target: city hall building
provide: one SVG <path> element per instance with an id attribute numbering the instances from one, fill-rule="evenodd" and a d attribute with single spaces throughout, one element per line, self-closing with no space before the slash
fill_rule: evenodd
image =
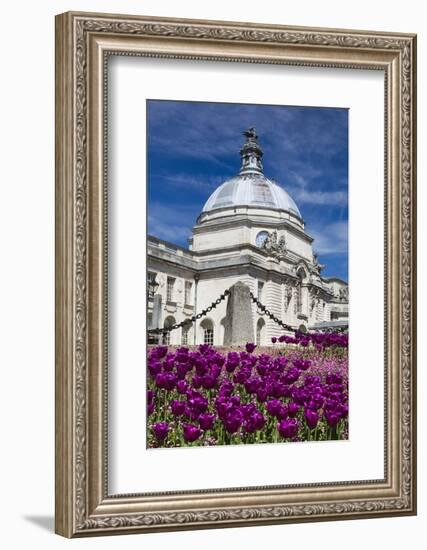
<path id="1" fill-rule="evenodd" d="M 346 327 L 348 317 L 348 284 L 339 278 L 324 278 L 321 274 L 323 266 L 313 252 L 313 238 L 306 233 L 304 221 L 296 204 L 283 187 L 264 175 L 262 161 L 263 154 L 255 130 L 251 128 L 244 133 L 246 140 L 240 151 L 241 167 L 238 174 L 228 179 L 213 192 L 203 207 L 188 240 L 188 249 L 148 235 L 148 288 L 155 289 L 148 293 L 148 328 L 166 328 L 190 318 L 212 304 L 224 291 L 239 281 L 243 282 L 269 311 L 288 325 L 310 329 L 319 329 L 337 326 Z M 164 342 L 170 344 L 198 344 L 202 342 L 223 345 L 226 304 L 225 300 L 201 319 L 162 336 Z M 257 344 L 263 345 L 271 343 L 271 337 L 283 334 L 283 329 L 267 316 L 253 302 L 252 315 Z"/>

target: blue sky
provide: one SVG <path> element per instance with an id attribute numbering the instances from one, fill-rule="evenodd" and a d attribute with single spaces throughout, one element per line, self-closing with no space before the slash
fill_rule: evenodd
<path id="1" fill-rule="evenodd" d="M 322 275 L 348 279 L 348 113 L 347 109 L 282 106 L 149 100 L 147 105 L 148 173 L 148 230 L 150 234 L 185 247 L 195 221 L 208 197 L 224 180 L 236 174 L 240 167 L 240 148 L 244 141 L 242 132 L 253 125 L 256 129 L 264 154 L 263 162 L 265 175 L 275 180 L 293 197 L 306 223 L 306 230 L 314 239 L 314 251 L 318 253 L 320 262 L 327 265 Z"/>

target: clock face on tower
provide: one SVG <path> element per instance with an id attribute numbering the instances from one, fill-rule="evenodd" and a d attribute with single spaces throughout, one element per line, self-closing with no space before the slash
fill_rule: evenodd
<path id="1" fill-rule="evenodd" d="M 269 233 L 266 231 L 262 231 L 258 233 L 256 237 L 256 244 L 258 247 L 262 247 L 265 241 L 269 236 Z"/>

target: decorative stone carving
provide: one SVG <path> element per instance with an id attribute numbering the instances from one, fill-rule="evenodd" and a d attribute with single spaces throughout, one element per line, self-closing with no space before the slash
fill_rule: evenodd
<path id="1" fill-rule="evenodd" d="M 318 274 L 320 275 L 321 271 L 324 269 L 325 265 L 326 264 L 321 264 L 318 259 L 318 254 L 313 254 L 313 271 Z"/>
<path id="2" fill-rule="evenodd" d="M 293 290 L 294 300 L 294 314 L 296 315 L 298 312 L 298 289 L 296 286 Z"/>
<path id="3" fill-rule="evenodd" d="M 285 289 L 285 297 L 284 301 L 285 305 L 285 309 L 286 311 L 289 307 L 290 303 L 292 299 L 293 291 L 292 287 L 288 284 Z"/>
<path id="4" fill-rule="evenodd" d="M 348 288 L 346 287 L 344 287 L 339 289 L 338 297 L 340 301 L 347 302 L 348 300 Z"/>
<path id="5" fill-rule="evenodd" d="M 277 231 L 273 231 L 264 241 L 261 248 L 267 251 L 271 256 L 278 257 L 284 256 L 286 253 L 286 241 L 283 235 L 278 239 Z"/>
<path id="6" fill-rule="evenodd" d="M 163 288 L 165 286 L 166 282 L 166 275 L 163 273 L 158 273 L 156 279 L 159 285 L 159 288 Z"/>

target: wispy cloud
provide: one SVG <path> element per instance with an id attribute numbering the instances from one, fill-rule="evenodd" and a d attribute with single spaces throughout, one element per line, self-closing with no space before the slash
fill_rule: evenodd
<path id="1" fill-rule="evenodd" d="M 149 234 L 156 236 L 162 239 L 170 241 L 174 243 L 185 242 L 187 238 L 191 235 L 191 228 L 195 221 L 195 207 L 181 206 L 178 213 L 176 207 L 157 203 L 150 203 L 148 215 L 148 230 Z"/>
<path id="2" fill-rule="evenodd" d="M 180 189 L 184 188 L 212 192 L 227 178 L 227 175 L 222 176 L 201 174 L 197 175 L 190 172 L 188 173 L 166 174 L 153 174 L 152 178 L 157 181 L 159 185 L 166 187 L 176 188 Z"/>
<path id="3" fill-rule="evenodd" d="M 330 192 L 326 191 L 316 191 L 304 189 L 296 189 L 292 195 L 296 202 L 302 204 L 328 205 L 339 206 L 347 206 L 348 202 L 348 193 L 344 191 L 334 191 Z"/>
<path id="4" fill-rule="evenodd" d="M 314 250 L 321 255 L 338 254 L 348 255 L 348 225 L 347 221 L 338 221 L 327 224 L 307 228 L 308 233 L 314 238 Z"/>

